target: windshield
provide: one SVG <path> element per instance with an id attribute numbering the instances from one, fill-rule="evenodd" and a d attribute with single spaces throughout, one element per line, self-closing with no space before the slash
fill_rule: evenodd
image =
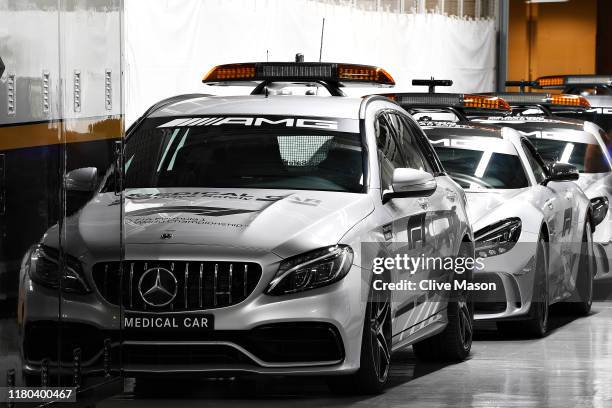
<path id="1" fill-rule="evenodd" d="M 532 138 L 530 139 L 544 160 L 548 162 L 562 162 L 572 164 L 582 173 L 602 173 L 611 171 L 610 167 L 604 154 L 601 148 L 598 144 L 592 144 L 572 142 L 550 139 Z"/>
<path id="2" fill-rule="evenodd" d="M 315 190 L 354 192 L 363 192 L 363 155 L 357 120 L 336 120 L 284 118 L 256 118 L 248 117 L 218 119 L 200 117 L 181 122 L 196 125 L 183 127 L 179 119 L 168 118 L 147 120 L 126 142 L 125 153 L 125 188 L 198 187 L 220 187 Z M 343 132 L 349 128 L 355 132 Z"/>
<path id="3" fill-rule="evenodd" d="M 471 149 L 447 146 L 434 146 L 448 174 L 464 189 L 514 189 L 528 187 L 528 181 L 522 165 L 518 155 L 490 150 Z"/>

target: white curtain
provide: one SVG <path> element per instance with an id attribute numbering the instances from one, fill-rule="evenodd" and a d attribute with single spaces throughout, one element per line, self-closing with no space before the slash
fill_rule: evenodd
<path id="1" fill-rule="evenodd" d="M 447 90 L 461 92 L 493 91 L 495 83 L 495 23 L 491 20 L 471 20 L 434 14 L 400 14 L 362 10 L 308 0 L 125 0 L 126 118 L 128 125 L 140 116 L 150 105 L 163 98 L 183 93 L 228 93 L 228 89 L 217 89 L 201 84 L 202 77 L 213 66 L 224 63 L 255 61 L 292 61 L 297 52 L 304 53 L 306 61 L 318 61 L 322 20 L 326 18 L 322 61 L 360 63 L 382 66 L 395 78 L 399 90 L 412 90 L 411 79 L 433 77 L 454 80 L 454 86 Z"/>

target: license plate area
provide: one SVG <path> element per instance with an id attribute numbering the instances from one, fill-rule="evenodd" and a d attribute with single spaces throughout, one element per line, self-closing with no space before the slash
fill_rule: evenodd
<path id="1" fill-rule="evenodd" d="M 139 313 L 133 313 L 125 312 L 123 322 L 123 328 L 127 331 L 210 331 L 214 330 L 214 315 L 210 314 L 166 314 L 162 313 L 156 314 L 151 313 L 147 314 Z"/>

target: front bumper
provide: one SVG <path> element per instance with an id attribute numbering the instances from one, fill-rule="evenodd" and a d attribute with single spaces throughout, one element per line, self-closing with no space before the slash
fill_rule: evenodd
<path id="1" fill-rule="evenodd" d="M 301 293 L 275 297 L 262 294 L 268 283 L 265 273 L 253 293 L 244 301 L 238 304 L 216 309 L 175 313 L 176 316 L 197 316 L 203 313 L 214 315 L 215 326 L 213 331 L 174 332 L 166 330 L 141 331 L 123 328 L 121 322 L 123 315 L 121 308 L 109 304 L 96 292 L 85 295 L 66 294 L 61 303 L 63 348 L 61 361 L 70 368 L 74 348 L 80 348 L 83 374 L 102 372 L 106 354 L 117 360 L 122 354 L 122 369 L 128 374 L 196 373 L 243 372 L 265 374 L 339 374 L 355 372 L 359 367 L 359 362 L 365 305 L 362 295 L 362 269 L 355 265 L 344 279 L 330 286 Z M 56 292 L 40 287 L 28 279 L 24 285 L 25 289 L 22 328 L 23 337 L 22 345 L 26 372 L 37 373 L 44 358 L 53 362 L 57 353 L 57 317 L 59 302 Z"/>
<path id="2" fill-rule="evenodd" d="M 480 271 L 474 271 L 474 282 L 479 283 L 495 283 L 496 290 L 474 293 L 475 311 L 475 321 L 492 321 L 506 319 L 519 319 L 527 317 L 531 306 L 534 284 L 536 251 L 537 247 L 536 242 L 518 242 L 515 247 L 505 254 L 484 259 L 484 268 Z"/>
<path id="3" fill-rule="evenodd" d="M 600 224 L 593 235 L 594 252 L 596 263 L 596 271 L 595 279 L 599 280 L 608 279 L 612 279 L 612 216 L 608 216 L 603 222 L 607 222 L 611 224 L 604 226 Z"/>

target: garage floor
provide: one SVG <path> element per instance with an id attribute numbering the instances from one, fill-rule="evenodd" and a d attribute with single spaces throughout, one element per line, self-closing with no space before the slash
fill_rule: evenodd
<path id="1" fill-rule="evenodd" d="M 346 406 L 371 407 L 417 407 L 421 408 L 458 407 L 541 407 L 568 408 L 583 407 L 612 408 L 612 291 L 611 285 L 598 285 L 597 301 L 590 316 L 583 318 L 568 318 L 561 307 L 552 307 L 551 321 L 552 331 L 546 338 L 539 340 L 503 337 L 489 327 L 482 327 L 478 330 L 470 360 L 459 364 L 434 366 L 418 364 L 411 349 L 395 354 L 390 386 L 383 395 L 374 397 L 337 397 L 330 394 L 323 382 L 313 379 L 289 379 L 275 378 L 250 381 L 214 381 L 172 382 L 142 385 L 127 380 L 126 394 L 101 404 L 103 408 L 165 407 L 169 406 L 194 407 L 210 406 L 219 407 L 342 407 Z"/>
<path id="2" fill-rule="evenodd" d="M 545 339 L 537 340 L 503 337 L 489 327 L 481 327 L 477 332 L 471 357 L 467 362 L 451 365 L 425 365 L 417 363 L 411 349 L 395 354 L 390 386 L 384 394 L 376 397 L 337 397 L 329 393 L 324 383 L 316 379 L 269 378 L 253 380 L 235 380 L 167 381 L 155 383 L 139 384 L 127 379 L 125 394 L 97 405 L 103 408 L 188 406 L 241 407 L 320 407 L 324 406 L 395 407 L 553 407 L 557 408 L 568 407 L 612 407 L 612 301 L 612 285 L 604 290 L 600 287 L 598 298 L 589 317 L 573 319 L 565 316 L 562 309 L 553 306 L 551 319 L 552 331 Z M 17 333 L 10 331 L 10 320 L 4 319 L 0 325 L 0 332 L 5 343 Z M 4 349 L 0 361 L 0 372 L 15 356 Z"/>

